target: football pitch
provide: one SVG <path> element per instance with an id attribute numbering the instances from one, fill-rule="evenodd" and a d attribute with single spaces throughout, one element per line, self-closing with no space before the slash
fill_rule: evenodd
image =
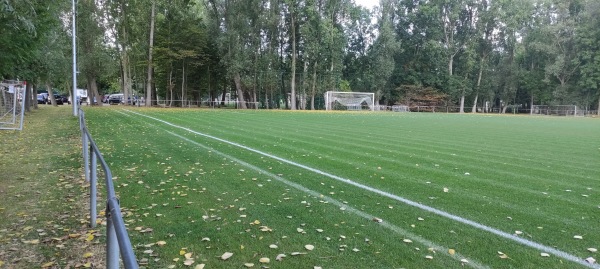
<path id="1" fill-rule="evenodd" d="M 600 119 L 456 114 L 303 112 L 243 110 L 146 109 L 105 107 L 85 109 L 88 127 L 115 176 L 115 185 L 138 260 L 149 268 L 217 268 L 460 268 L 600 268 L 594 261 L 600 257 L 596 251 L 600 246 Z"/>

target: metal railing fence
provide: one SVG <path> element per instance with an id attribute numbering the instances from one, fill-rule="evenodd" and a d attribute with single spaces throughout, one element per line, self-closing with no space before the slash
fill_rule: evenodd
<path id="1" fill-rule="evenodd" d="M 138 266 L 134 252 L 122 217 L 118 199 L 115 194 L 112 174 L 100 151 L 88 130 L 85 123 L 85 113 L 80 108 L 79 113 L 79 122 L 82 135 L 82 148 L 84 160 L 85 179 L 90 185 L 90 225 L 92 228 L 96 227 L 97 205 L 97 189 L 98 161 L 104 174 L 107 193 L 106 210 L 107 223 L 106 240 L 106 268 L 111 269 L 119 268 L 119 253 L 125 269 L 137 269 Z"/>

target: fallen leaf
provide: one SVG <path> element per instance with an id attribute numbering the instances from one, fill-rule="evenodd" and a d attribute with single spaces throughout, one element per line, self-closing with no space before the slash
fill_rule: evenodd
<path id="1" fill-rule="evenodd" d="M 205 265 L 206 264 L 199 264 L 195 266 L 194 269 L 204 269 Z"/>
<path id="2" fill-rule="evenodd" d="M 403 239 L 403 242 L 408 243 L 412 243 L 412 240 L 408 239 Z"/>
<path id="3" fill-rule="evenodd" d="M 468 260 L 466 259 L 461 259 L 460 261 L 463 263 L 468 263 Z"/>
<path id="4" fill-rule="evenodd" d="M 249 268 L 254 266 L 254 264 L 252 263 L 245 263 L 244 266 Z"/>
<path id="5" fill-rule="evenodd" d="M 222 260 L 226 260 L 230 258 L 232 255 L 233 257 L 233 253 L 229 252 L 225 252 L 221 257 Z"/>
<path id="6" fill-rule="evenodd" d="M 597 249 L 595 248 L 588 248 L 587 250 L 590 252 L 597 252 Z"/>
<path id="7" fill-rule="evenodd" d="M 262 257 L 264 258 L 260 258 L 259 261 L 261 263 L 269 263 L 270 261 L 270 259 L 266 257 Z"/>
<path id="8" fill-rule="evenodd" d="M 191 266 L 195 261 L 192 259 L 188 259 L 186 260 L 185 260 L 183 264 L 187 266 Z"/>
<path id="9" fill-rule="evenodd" d="M 284 259 L 282 258 L 288 257 L 284 254 L 279 254 L 276 256 L 276 260 L 278 261 L 282 261 Z"/>
<path id="10" fill-rule="evenodd" d="M 543 257 L 549 257 L 551 256 L 547 253 L 542 253 L 544 252 L 540 253 L 540 256 Z"/>
<path id="11" fill-rule="evenodd" d="M 593 257 L 589 257 L 585 259 L 585 261 L 591 264 L 597 263 L 596 262 L 596 261 Z"/>
<path id="12" fill-rule="evenodd" d="M 269 248 L 273 249 L 277 249 L 278 247 L 278 246 L 274 244 L 270 244 L 272 245 L 269 245 Z"/>
<path id="13" fill-rule="evenodd" d="M 313 245 L 307 244 L 306 246 L 305 244 L 305 249 L 310 250 L 308 251 L 312 251 L 315 247 Z"/>
<path id="14" fill-rule="evenodd" d="M 56 263 L 52 261 L 50 262 L 49 262 L 42 264 L 41 268 L 42 267 L 43 268 L 47 268 L 52 266 Z M 4 262 L 2 261 L 0 261 L 0 266 L 4 265 Z"/>
<path id="15" fill-rule="evenodd" d="M 433 256 L 428 255 L 424 257 L 427 259 L 428 259 L 432 260 L 433 258 Z"/>
<path id="16" fill-rule="evenodd" d="M 576 235 L 572 238 L 577 239 L 581 239 L 579 240 L 583 239 L 583 237 L 579 235 Z"/>
<path id="17" fill-rule="evenodd" d="M 85 240 L 88 242 L 92 241 L 94 239 L 94 235 L 93 234 L 89 234 L 86 238 Z"/>
<path id="18" fill-rule="evenodd" d="M 455 254 L 455 250 L 453 249 L 448 249 L 448 253 L 451 255 L 454 255 Z"/>
<path id="19" fill-rule="evenodd" d="M 159 246 L 163 246 L 167 244 L 166 241 L 158 241 L 156 244 Z"/>
<path id="20" fill-rule="evenodd" d="M 449 189 L 445 187 L 443 188 L 443 192 L 448 193 L 449 191 Z"/>
<path id="21" fill-rule="evenodd" d="M 93 256 L 93 253 L 89 252 L 85 253 L 83 256 L 84 258 L 88 258 Z"/>

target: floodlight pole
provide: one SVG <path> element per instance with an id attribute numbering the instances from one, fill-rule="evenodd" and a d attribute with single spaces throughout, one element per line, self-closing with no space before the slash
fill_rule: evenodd
<path id="1" fill-rule="evenodd" d="M 73 70 L 73 91 L 72 96 L 73 114 L 74 116 L 78 116 L 78 106 L 79 104 L 77 100 L 77 75 L 76 52 L 76 6 L 75 4 L 76 0 L 72 0 L 72 36 Z"/>

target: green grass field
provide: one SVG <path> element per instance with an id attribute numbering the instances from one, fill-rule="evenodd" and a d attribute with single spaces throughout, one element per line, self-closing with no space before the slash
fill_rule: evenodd
<path id="1" fill-rule="evenodd" d="M 111 168 L 137 256 L 150 268 L 190 268 L 203 263 L 208 268 L 242 268 L 246 266 L 278 268 L 461 268 L 585 268 L 586 257 L 600 258 L 594 250 L 600 248 L 600 125 L 599 119 L 514 116 L 405 113 L 344 113 L 232 110 L 127 109 L 111 108 L 86 109 L 87 124 Z M 368 190 L 364 186 L 397 196 L 460 218 L 455 220 Z M 460 221 L 466 220 L 509 235 L 502 236 Z M 227 261 L 220 258 L 226 251 L 234 254 Z M 267 265 L 258 261 L 264 257 L 271 259 Z M 286 254 L 280 261 L 276 261 L 277 254 Z M 554 248 L 558 253 L 548 252 L 545 247 Z M 525 244 L 517 242 L 518 238 L 528 240 Z M 342 180 L 349 180 L 359 184 L 352 185 Z M 569 261 L 574 256 L 580 263 Z"/>

